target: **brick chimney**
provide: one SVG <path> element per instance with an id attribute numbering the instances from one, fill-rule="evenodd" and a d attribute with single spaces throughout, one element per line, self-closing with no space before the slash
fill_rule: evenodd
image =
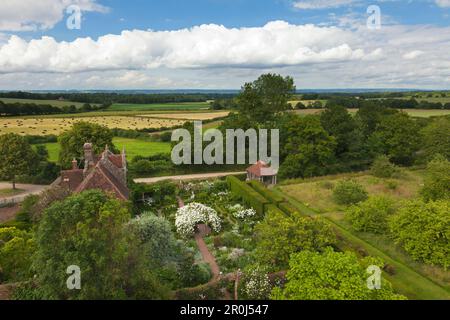
<path id="1" fill-rule="evenodd" d="M 85 177 L 86 177 L 89 171 L 94 165 L 94 159 L 93 148 L 92 143 L 85 143 L 83 147 L 84 151 L 84 161 L 85 159 L 84 171 L 83 173 Z"/>
<path id="2" fill-rule="evenodd" d="M 74 158 L 72 161 L 72 170 L 77 170 L 78 168 L 78 164 L 76 159 Z"/>

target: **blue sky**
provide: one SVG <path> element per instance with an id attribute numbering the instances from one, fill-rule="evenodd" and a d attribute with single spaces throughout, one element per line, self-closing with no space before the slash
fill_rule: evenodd
<path id="1" fill-rule="evenodd" d="M 425 0 L 413 1 L 391 0 L 197 0 L 186 1 L 131 0 L 3 0 L 0 4 L 0 89 L 91 89 L 202 88 L 233 89 L 265 72 L 275 72 L 292 75 L 300 88 L 360 88 L 384 87 L 450 88 L 450 69 L 448 54 L 450 47 L 450 0 Z M 68 5 L 77 5 L 82 13 L 81 29 L 69 30 L 65 24 L 69 16 L 65 11 Z M 378 5 L 381 11 L 381 27 L 375 31 L 366 27 L 368 5 Z"/>

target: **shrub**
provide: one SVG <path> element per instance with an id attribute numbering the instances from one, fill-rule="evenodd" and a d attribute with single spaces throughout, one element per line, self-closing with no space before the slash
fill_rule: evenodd
<path id="1" fill-rule="evenodd" d="M 305 251 L 293 254 L 290 259 L 289 263 L 290 269 L 287 274 L 288 281 L 283 288 L 276 287 L 272 292 L 272 298 L 276 300 L 399 300 L 407 299 L 404 297 L 395 293 L 391 284 L 382 277 L 381 280 L 381 288 L 378 290 L 372 290 L 368 288 L 367 283 L 368 276 L 367 267 L 371 265 L 376 265 L 382 268 L 382 263 L 377 259 L 369 257 L 360 260 L 354 252 L 335 252 L 331 249 L 327 249 L 324 253 L 320 253 Z"/>
<path id="2" fill-rule="evenodd" d="M 427 169 L 426 177 L 424 182 L 424 186 L 421 191 L 421 194 L 425 201 L 431 201 L 443 199 L 450 199 L 450 162 L 442 156 L 438 155 L 428 164 Z"/>
<path id="3" fill-rule="evenodd" d="M 391 163 L 389 159 L 386 155 L 382 155 L 382 156 L 377 157 L 371 167 L 371 174 L 374 176 L 381 178 L 390 178 L 394 176 L 398 171 L 398 167 Z"/>
<path id="4" fill-rule="evenodd" d="M 387 221 L 388 216 L 393 213 L 393 203 L 391 199 L 379 196 L 369 198 L 368 200 L 357 205 L 352 206 L 347 209 L 345 217 L 351 223 L 353 228 L 358 231 L 377 233 L 382 233 L 386 232 L 388 228 Z"/>
<path id="5" fill-rule="evenodd" d="M 368 194 L 362 185 L 353 180 L 345 180 L 339 182 L 336 186 L 333 191 L 333 197 L 336 203 L 340 205 L 348 205 L 355 204 L 362 201 L 366 200 L 368 198 Z"/>
<path id="6" fill-rule="evenodd" d="M 263 221 L 255 227 L 257 245 L 256 252 L 261 262 L 272 266 L 276 272 L 283 268 L 287 267 L 290 254 L 304 250 L 320 251 L 326 247 L 335 243 L 336 237 L 329 224 L 319 218 L 315 218 L 303 217 L 299 212 L 294 212 L 289 216 L 280 210 L 269 210 Z"/>
<path id="7" fill-rule="evenodd" d="M 389 224 L 390 230 L 396 243 L 402 246 L 406 252 L 408 252 L 414 260 L 419 260 L 432 265 L 440 265 L 447 269 L 450 265 L 450 202 L 447 200 L 426 203 L 420 200 L 415 200 L 408 203 L 389 219 Z"/>
<path id="8" fill-rule="evenodd" d="M 268 275 L 268 271 L 260 266 L 250 266 L 245 270 L 244 275 L 240 284 L 240 299 L 251 300 L 268 300 L 270 296 L 271 289 L 272 289 Z"/>
<path id="9" fill-rule="evenodd" d="M 202 223 L 206 223 L 216 232 L 220 231 L 221 227 L 221 220 L 218 216 L 217 212 L 213 209 L 199 203 L 191 203 L 178 209 L 176 215 L 176 219 L 175 223 L 178 233 L 184 237 L 192 236 L 195 232 L 195 228 L 197 224 Z"/>

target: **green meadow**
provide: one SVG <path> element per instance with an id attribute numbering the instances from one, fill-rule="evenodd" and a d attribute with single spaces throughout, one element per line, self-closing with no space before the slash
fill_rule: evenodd
<path id="1" fill-rule="evenodd" d="M 79 108 L 85 104 L 83 103 L 75 102 L 63 100 L 44 100 L 24 99 L 4 98 L 0 98 L 0 101 L 2 101 L 5 103 L 25 103 L 29 104 L 46 105 L 50 105 L 61 108 L 61 107 L 74 105 L 75 107 Z M 92 104 L 90 105 L 94 105 L 96 104 Z"/>
<path id="2" fill-rule="evenodd" d="M 128 161 L 132 160 L 136 156 L 138 155 L 146 157 L 154 155 L 160 153 L 170 153 L 171 149 L 171 144 L 163 142 L 154 142 L 135 139 L 117 137 L 112 140 L 114 144 L 120 151 L 124 146 L 126 151 Z M 49 153 L 49 160 L 52 162 L 58 162 L 60 147 L 59 143 L 48 143 L 43 145 L 45 145 Z"/>

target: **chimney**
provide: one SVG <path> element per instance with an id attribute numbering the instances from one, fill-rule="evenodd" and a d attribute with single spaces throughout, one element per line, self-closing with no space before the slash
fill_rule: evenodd
<path id="1" fill-rule="evenodd" d="M 76 159 L 74 158 L 72 161 L 72 170 L 77 170 L 78 168 L 78 164 Z"/>
<path id="2" fill-rule="evenodd" d="M 92 162 L 93 164 L 94 160 L 93 149 L 92 143 L 85 143 L 83 147 L 84 151 L 84 157 L 85 161 Z"/>

